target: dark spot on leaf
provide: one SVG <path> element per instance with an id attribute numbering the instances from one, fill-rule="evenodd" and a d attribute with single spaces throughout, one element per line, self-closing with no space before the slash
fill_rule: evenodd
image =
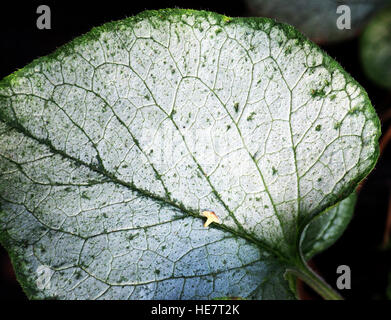
<path id="1" fill-rule="evenodd" d="M 311 89 L 311 92 L 310 93 L 313 98 L 318 97 L 324 97 L 325 95 L 325 93 L 324 89 Z"/>
<path id="2" fill-rule="evenodd" d="M 255 118 L 253 117 L 257 114 L 255 112 L 251 112 L 249 116 L 247 117 L 247 121 L 251 121 Z"/>
<path id="3" fill-rule="evenodd" d="M 83 191 L 81 195 L 81 198 L 88 200 L 90 200 L 90 198 L 87 193 L 86 191 Z"/>

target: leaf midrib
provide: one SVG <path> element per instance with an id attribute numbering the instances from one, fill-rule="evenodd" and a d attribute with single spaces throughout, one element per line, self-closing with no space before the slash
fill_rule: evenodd
<path id="1" fill-rule="evenodd" d="M 61 150 L 56 148 L 49 140 L 40 138 L 34 135 L 15 120 L 8 120 L 0 118 L 0 121 L 4 123 L 18 132 L 42 145 L 46 146 L 53 154 L 59 155 L 66 159 L 71 161 L 76 164 L 85 167 L 94 172 L 108 179 L 106 182 L 112 182 L 121 185 L 134 192 L 139 196 L 148 198 L 163 204 L 163 205 L 167 205 L 179 210 L 185 214 L 183 218 L 190 216 L 199 220 L 203 220 L 198 210 L 195 210 L 190 208 L 186 208 L 182 203 L 173 201 L 173 200 L 164 198 L 149 191 L 135 186 L 133 183 L 122 180 L 103 168 L 100 168 L 92 164 L 87 163 L 68 154 Z M 254 237 L 253 235 L 246 233 L 240 230 L 236 230 L 223 224 L 212 224 L 211 227 L 227 232 L 233 235 L 244 239 L 255 245 L 259 248 L 264 249 L 277 257 L 282 261 L 288 263 L 290 262 L 289 258 L 284 255 L 278 250 L 272 247 L 263 241 Z M 11 107 L 12 111 L 15 115 L 13 108 Z"/>

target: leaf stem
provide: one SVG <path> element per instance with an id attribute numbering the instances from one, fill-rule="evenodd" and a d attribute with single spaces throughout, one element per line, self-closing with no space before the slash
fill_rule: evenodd
<path id="1" fill-rule="evenodd" d="M 337 292 L 329 285 L 325 281 L 325 280 L 315 273 L 302 258 L 301 258 L 297 264 L 293 267 L 286 270 L 286 274 L 292 274 L 304 281 L 308 285 L 326 300 L 343 300 L 343 297 Z"/>

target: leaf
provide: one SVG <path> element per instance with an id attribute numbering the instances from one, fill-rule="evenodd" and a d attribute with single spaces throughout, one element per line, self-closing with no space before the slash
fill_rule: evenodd
<path id="1" fill-rule="evenodd" d="M 334 207 L 327 210 L 315 218 L 308 226 L 305 232 L 302 250 L 307 260 L 308 260 L 318 253 L 322 252 L 336 242 L 341 235 L 342 235 L 352 218 L 357 197 L 356 193 L 352 193 L 350 196 L 343 200 Z"/>
<path id="2" fill-rule="evenodd" d="M 373 18 L 364 31 L 360 40 L 360 57 L 363 68 L 366 74 L 373 82 L 382 87 L 387 88 L 391 88 L 391 6 L 386 10 L 382 11 Z"/>
<path id="3" fill-rule="evenodd" d="M 328 43 L 341 41 L 356 36 L 359 31 L 363 28 L 376 11 L 383 7 L 390 0 L 347 0 L 343 1 L 333 0 L 298 0 L 294 1 L 284 0 L 246 0 L 249 8 L 252 15 L 261 16 L 265 16 L 273 18 L 280 22 L 289 23 L 297 28 L 312 40 L 318 43 Z M 340 29 L 337 26 L 337 19 L 346 13 L 345 7 L 340 13 L 337 13 L 337 8 L 342 5 L 350 7 L 350 28 Z M 342 21 L 346 24 L 346 18 Z"/>
<path id="4" fill-rule="evenodd" d="M 237 296 L 246 299 L 293 299 L 292 285 L 282 277 L 286 268 L 295 264 L 300 250 L 298 244 L 305 226 L 317 215 L 353 192 L 356 185 L 373 168 L 378 156 L 379 121 L 364 90 L 334 61 L 290 26 L 279 24 L 265 18 L 231 18 L 208 12 L 187 10 L 145 11 L 137 16 L 96 28 L 59 49 L 55 53 L 37 60 L 0 82 L 0 193 L 1 197 L 0 238 L 10 255 L 20 282 L 30 298 L 95 299 L 193 299 Z M 220 221 L 204 229 L 202 211 L 214 211 Z"/>

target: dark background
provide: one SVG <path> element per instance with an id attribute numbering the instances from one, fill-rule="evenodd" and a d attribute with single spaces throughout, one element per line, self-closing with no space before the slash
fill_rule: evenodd
<path id="1" fill-rule="evenodd" d="M 231 2 L 223 1 L 118 1 L 111 0 L 103 2 L 97 1 L 46 1 L 32 1 L 27 2 L 19 1 L 0 5 L 0 79 L 18 69 L 23 67 L 34 59 L 51 53 L 57 48 L 94 27 L 109 21 L 122 19 L 148 9 L 175 7 L 210 10 L 229 16 L 249 16 L 246 4 L 239 0 Z M 352 269 L 352 289 L 340 292 L 347 300 L 360 299 L 386 299 L 386 289 L 389 282 L 388 275 L 391 270 L 391 252 L 381 248 L 384 233 L 391 188 L 391 147 L 387 147 L 383 153 L 376 167 L 366 181 L 359 195 L 353 220 L 344 234 L 333 246 L 313 259 L 313 267 L 334 287 L 337 277 L 336 270 L 339 265 L 346 264 Z M 336 60 L 366 89 L 373 104 L 380 115 L 391 109 L 391 93 L 377 87 L 367 79 L 362 70 L 359 59 L 358 37 L 334 45 L 322 45 L 323 49 Z M 26 300 L 25 295 L 16 280 L 6 251 L 0 245 L 0 299 Z M 37 7 L 43 3 L 51 8 L 51 30 L 38 30 L 36 26 Z M 390 119 L 383 123 L 382 129 L 384 133 L 391 125 Z M 317 295 L 309 293 L 311 298 L 318 299 Z"/>

